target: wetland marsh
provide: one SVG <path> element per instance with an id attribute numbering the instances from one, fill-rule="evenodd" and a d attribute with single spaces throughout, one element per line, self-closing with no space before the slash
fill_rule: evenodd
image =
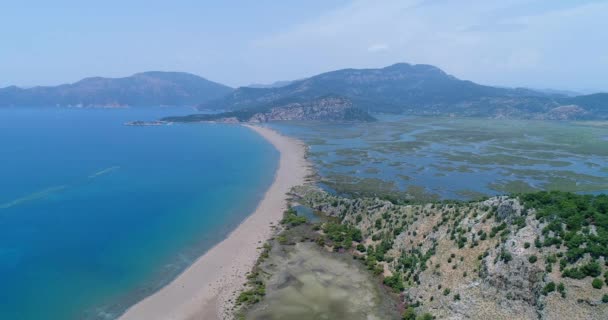
<path id="1" fill-rule="evenodd" d="M 331 124 L 315 122 L 303 122 L 286 124 L 272 123 L 272 127 L 282 132 L 302 139 L 310 146 L 309 155 L 313 161 L 325 188 L 341 193 L 362 195 L 379 194 L 405 195 L 416 200 L 454 199 L 467 200 L 498 194 L 541 190 L 557 190 L 577 192 L 599 193 L 608 191 L 608 126 L 595 122 L 582 122 L 457 118 L 439 118 L 392 116 L 379 116 L 380 121 L 372 123 L 359 123 Z"/>

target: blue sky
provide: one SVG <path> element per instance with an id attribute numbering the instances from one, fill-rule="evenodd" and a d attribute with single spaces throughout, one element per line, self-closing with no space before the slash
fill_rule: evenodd
<path id="1" fill-rule="evenodd" d="M 0 2 L 0 87 L 14 84 L 24 86 L 69 83 L 88 76 L 120 77 L 147 70 L 170 70 L 190 72 L 233 86 L 300 78 L 326 71 L 342 68 L 380 67 L 397 62 L 424 63 L 433 64 L 458 77 L 492 85 L 598 91 L 608 91 L 608 1 L 564 0 L 407 0 L 355 1 L 337 0 L 279 1 L 260 0 L 256 1 L 151 1 L 72 1 L 66 0 L 44 1 L 21 0 Z"/>

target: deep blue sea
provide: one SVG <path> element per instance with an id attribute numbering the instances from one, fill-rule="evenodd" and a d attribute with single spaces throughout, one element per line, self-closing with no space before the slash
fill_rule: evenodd
<path id="1" fill-rule="evenodd" d="M 240 126 L 207 124 L 148 127 L 123 126 L 124 121 L 157 119 L 162 116 L 191 113 L 190 109 L 160 108 L 132 109 L 89 109 L 26 108 L 22 109 L 0 109 L 0 319 L 113 319 L 127 307 L 168 282 L 204 252 L 224 237 L 253 210 L 272 181 L 278 162 L 278 152 L 262 138 L 248 129 Z"/>

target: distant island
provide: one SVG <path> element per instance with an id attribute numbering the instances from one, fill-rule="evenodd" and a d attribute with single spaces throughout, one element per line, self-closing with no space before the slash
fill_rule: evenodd
<path id="1" fill-rule="evenodd" d="M 139 120 L 137 121 L 130 121 L 125 123 L 126 126 L 160 126 L 173 124 L 170 122 L 157 120 L 155 121 L 143 121 Z"/>
<path id="2" fill-rule="evenodd" d="M 65 84 L 57 86 L 40 86 L 29 88 L 20 88 L 15 86 L 0 88 L 0 107 L 47 107 L 51 106 L 76 107 L 123 107 L 130 106 L 135 107 L 196 105 L 209 100 L 216 99 L 234 90 L 227 86 L 213 82 L 192 74 L 180 72 L 167 72 L 153 71 L 135 74 L 131 76 L 122 78 L 112 78 L 94 77 L 84 79 L 72 84 Z"/>

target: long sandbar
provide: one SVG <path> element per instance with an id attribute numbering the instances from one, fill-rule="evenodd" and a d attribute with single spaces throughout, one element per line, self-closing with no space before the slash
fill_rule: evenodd
<path id="1" fill-rule="evenodd" d="M 260 253 L 260 247 L 273 233 L 272 224 L 276 225 L 280 220 L 286 207 L 287 195 L 292 187 L 303 184 L 311 172 L 311 168 L 305 157 L 306 153 L 306 146 L 298 140 L 284 136 L 271 129 L 257 126 L 244 125 L 268 140 L 280 153 L 279 165 L 273 182 L 254 212 L 239 225 L 228 237 L 208 251 L 169 284 L 128 309 L 119 319 L 124 320 L 187 320 L 195 319 L 214 320 L 231 319 L 230 308 L 235 297 L 246 281 L 246 273 L 252 269 Z"/>

